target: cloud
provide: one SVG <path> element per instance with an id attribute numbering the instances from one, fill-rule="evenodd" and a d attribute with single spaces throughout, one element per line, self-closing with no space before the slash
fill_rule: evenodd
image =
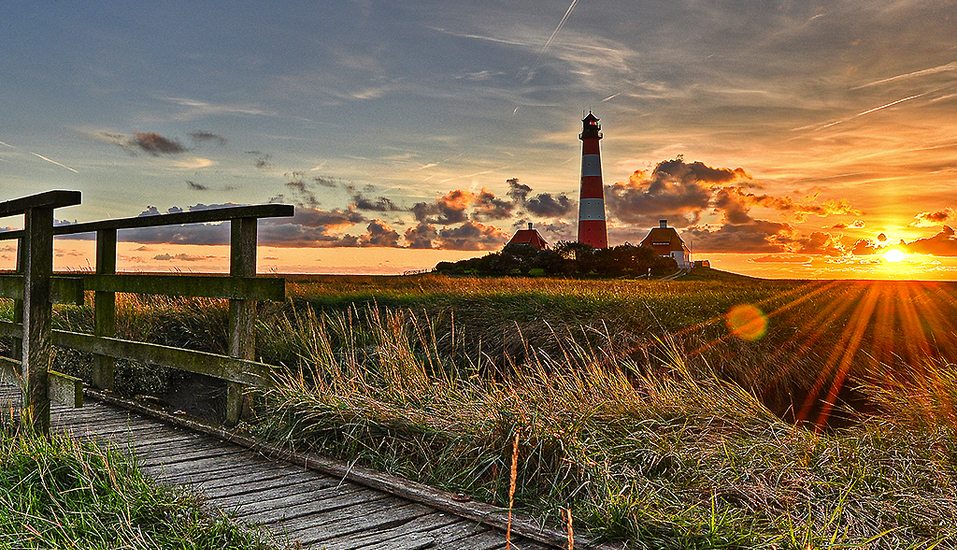
<path id="1" fill-rule="evenodd" d="M 858 239 L 851 249 L 851 254 L 856 255 L 871 255 L 879 253 L 881 247 L 872 240 L 868 239 Z"/>
<path id="2" fill-rule="evenodd" d="M 353 247 L 361 245 L 360 238 L 350 235 L 337 235 L 337 233 L 364 221 L 364 217 L 356 211 L 338 209 L 330 211 L 315 208 L 299 207 L 292 218 L 272 218 L 260 220 L 259 229 L 259 242 L 264 245 L 278 247 L 302 247 L 306 248 L 323 247 Z"/>
<path id="3" fill-rule="evenodd" d="M 465 222 L 467 218 L 466 210 L 477 197 L 469 191 L 461 190 L 452 190 L 432 203 L 419 202 L 414 205 L 411 210 L 417 221 L 440 225 L 450 225 Z"/>
<path id="4" fill-rule="evenodd" d="M 359 245 L 365 247 L 398 247 L 399 234 L 386 223 L 379 219 L 375 219 L 367 226 L 367 234 L 359 236 Z"/>
<path id="5" fill-rule="evenodd" d="M 957 212 L 954 208 L 948 207 L 945 209 L 933 212 L 926 211 L 920 213 L 915 216 L 915 221 L 908 225 L 915 227 L 920 227 L 935 226 L 951 220 L 957 220 Z"/>
<path id="6" fill-rule="evenodd" d="M 865 227 L 865 222 L 862 220 L 855 220 L 849 224 L 841 222 L 836 224 L 831 227 L 833 229 L 845 229 L 847 228 L 860 229 Z"/>
<path id="7" fill-rule="evenodd" d="M 403 211 L 404 209 L 398 206 L 389 198 L 381 196 L 374 199 L 369 199 L 364 197 L 360 194 L 353 195 L 353 205 L 356 209 L 360 210 L 382 212 L 390 212 Z"/>
<path id="8" fill-rule="evenodd" d="M 499 220 L 506 219 L 511 217 L 514 204 L 507 200 L 496 198 L 494 194 L 486 188 L 484 186 L 474 200 L 474 206 L 475 210 L 472 215 L 473 219 L 478 220 Z"/>
<path id="9" fill-rule="evenodd" d="M 645 226 L 652 225 L 657 219 L 668 219 L 675 227 L 684 227 L 698 223 L 706 212 L 720 215 L 723 223 L 738 225 L 751 224 L 756 221 L 750 210 L 755 207 L 773 210 L 802 223 L 811 213 L 818 216 L 860 214 L 846 199 L 828 201 L 818 204 L 798 202 L 788 196 L 778 197 L 767 194 L 756 194 L 749 188 L 760 187 L 743 168 L 713 168 L 699 161 L 687 163 L 680 157 L 660 162 L 650 174 L 643 170 L 636 170 L 625 183 L 618 182 L 605 187 L 606 203 L 610 212 L 622 222 Z"/>
<path id="10" fill-rule="evenodd" d="M 433 243 L 438 237 L 438 233 L 435 226 L 421 221 L 419 224 L 406 230 L 404 237 L 409 248 L 416 249 L 433 249 Z"/>
<path id="11" fill-rule="evenodd" d="M 797 252 L 806 254 L 823 255 L 835 257 L 843 256 L 847 253 L 840 242 L 828 233 L 820 232 L 813 232 L 806 237 L 798 239 L 794 242 L 798 245 Z"/>
<path id="12" fill-rule="evenodd" d="M 957 256 L 957 240 L 954 229 L 948 225 L 944 225 L 939 233 L 932 237 L 919 239 L 900 246 L 908 252 L 938 256 Z"/>
<path id="13" fill-rule="evenodd" d="M 707 252 L 768 253 L 790 252 L 791 245 L 795 240 L 796 230 L 788 224 L 761 220 L 753 220 L 745 224 L 733 224 L 727 223 L 717 228 L 705 227 L 692 227 L 684 230 L 686 243 L 691 240 L 696 251 Z"/>
<path id="14" fill-rule="evenodd" d="M 761 207 L 774 210 L 789 216 L 802 223 L 810 213 L 823 217 L 830 215 L 861 215 L 860 211 L 852 208 L 846 199 L 827 201 L 821 204 L 811 204 L 797 203 L 790 197 L 776 197 L 765 194 L 759 195 L 745 191 L 737 187 L 729 187 L 720 189 L 718 194 L 733 194 L 735 201 L 739 203 L 738 209 L 744 207 L 746 212 L 750 207 Z"/>
<path id="15" fill-rule="evenodd" d="M 506 194 L 514 200 L 516 205 L 523 207 L 527 213 L 538 217 L 551 218 L 559 218 L 567 216 L 573 212 L 577 203 L 565 194 L 555 195 L 547 193 L 542 193 L 530 198 L 532 188 L 520 183 L 516 177 L 507 180 L 509 188 Z"/>
<path id="16" fill-rule="evenodd" d="M 623 222 L 646 226 L 660 219 L 668 218 L 677 228 L 698 222 L 702 212 L 708 208 L 712 195 L 712 186 L 751 178 L 743 169 L 711 168 L 698 161 L 688 164 L 679 157 L 673 160 L 660 162 L 649 176 L 645 170 L 636 170 L 625 183 L 617 182 L 605 187 L 606 203 L 611 213 Z"/>
<path id="17" fill-rule="evenodd" d="M 168 261 L 175 260 L 193 262 L 200 261 L 204 261 L 215 258 L 215 256 L 209 255 L 192 255 L 184 253 L 173 255 L 166 253 L 154 255 L 153 260 L 164 261 Z"/>
<path id="18" fill-rule="evenodd" d="M 137 132 L 132 137 L 119 134 L 101 133 L 99 137 L 118 146 L 127 150 L 132 154 L 139 152 L 145 152 L 157 157 L 162 154 L 172 155 L 184 153 L 188 151 L 178 140 L 167 138 L 155 132 Z"/>
<path id="19" fill-rule="evenodd" d="M 438 231 L 438 248 L 453 250 L 496 250 L 502 248 L 508 240 L 509 235 L 499 228 L 491 225 L 486 225 L 473 221 L 469 221 L 459 226 Z"/>
<path id="20" fill-rule="evenodd" d="M 156 156 L 163 154 L 177 154 L 186 152 L 188 150 L 177 140 L 167 138 L 155 132 L 137 132 L 132 143 L 144 151 Z"/>
<path id="21" fill-rule="evenodd" d="M 211 142 L 223 147 L 227 142 L 226 138 L 222 136 L 206 131 L 198 131 L 190 133 L 195 143 L 200 144 Z"/>
<path id="22" fill-rule="evenodd" d="M 191 190 L 201 191 L 205 191 L 209 190 L 209 187 L 201 184 L 196 183 L 190 180 L 186 180 L 187 187 Z"/>
<path id="23" fill-rule="evenodd" d="M 213 166 L 217 164 L 214 160 L 198 157 L 193 157 L 192 159 L 173 162 L 173 165 L 188 170 L 196 170 Z"/>
<path id="24" fill-rule="evenodd" d="M 259 169 L 267 169 L 273 167 L 269 162 L 271 155 L 267 154 L 257 151 L 246 151 L 246 155 L 254 155 L 258 158 L 254 161 L 254 166 Z"/>
<path id="25" fill-rule="evenodd" d="M 799 264 L 805 264 L 810 263 L 812 259 L 810 256 L 788 255 L 767 255 L 751 258 L 747 261 L 755 263 L 776 263 Z"/>

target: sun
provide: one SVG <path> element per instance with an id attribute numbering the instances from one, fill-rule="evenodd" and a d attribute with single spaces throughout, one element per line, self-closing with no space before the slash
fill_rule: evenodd
<path id="1" fill-rule="evenodd" d="M 893 248 L 883 253 L 883 257 L 886 261 L 894 263 L 899 263 L 907 257 L 907 253 L 897 248 Z"/>

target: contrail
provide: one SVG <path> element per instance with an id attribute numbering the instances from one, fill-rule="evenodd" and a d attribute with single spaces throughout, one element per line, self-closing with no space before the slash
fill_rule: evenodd
<path id="1" fill-rule="evenodd" d="M 563 17 L 546 42 L 538 56 L 534 65 L 528 72 L 528 78 L 530 78 L 533 73 L 537 68 L 543 56 L 555 37 L 561 30 L 580 0 L 572 0 Z"/>
<path id="2" fill-rule="evenodd" d="M 879 111 L 909 100 L 921 97 L 931 92 L 926 92 L 899 99 L 878 107 L 863 111 L 847 118 L 831 122 L 815 128 L 813 129 L 817 131 L 841 124 L 849 121 L 855 118 Z M 809 128 L 806 126 L 801 128 L 795 128 L 796 131 Z"/>
<path id="3" fill-rule="evenodd" d="M 887 104 L 868 110 L 859 113 L 854 116 L 860 116 L 872 113 L 892 106 L 912 99 L 918 98 L 924 95 L 926 95 L 923 93 L 897 100 Z"/>
<path id="4" fill-rule="evenodd" d="M 66 169 L 70 171 L 75 173 L 79 173 L 79 171 L 75 169 L 53 160 L 49 158 L 43 156 L 36 153 L 31 152 L 31 154 L 43 160 Z"/>
<path id="5" fill-rule="evenodd" d="M 950 71 L 957 70 L 957 62 L 953 62 L 935 67 L 895 76 L 879 80 L 851 88 L 851 90 L 855 90 L 908 78 L 916 77 Z"/>

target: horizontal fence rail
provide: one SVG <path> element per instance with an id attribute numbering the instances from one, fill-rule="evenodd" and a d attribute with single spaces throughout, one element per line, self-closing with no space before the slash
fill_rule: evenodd
<path id="1" fill-rule="evenodd" d="M 0 232 L 0 240 L 18 239 L 17 271 L 13 274 L 0 274 L 0 298 L 15 299 L 14 321 L 0 321 L 0 336 L 13 338 L 13 357 L 0 357 L 0 379 L 23 387 L 25 415 L 37 431 L 49 431 L 49 400 L 76 406 L 82 406 L 82 383 L 79 379 L 53 371 L 51 345 L 93 354 L 92 384 L 99 389 L 113 390 L 115 358 L 157 365 L 218 378 L 227 383 L 226 424 L 236 424 L 249 406 L 243 387 L 272 384 L 273 367 L 253 360 L 255 356 L 254 330 L 256 301 L 285 301 L 285 280 L 278 277 L 256 277 L 257 225 L 260 218 L 294 216 L 294 206 L 277 204 L 229 207 L 53 226 L 53 209 L 80 204 L 80 192 L 58 190 L 0 202 L 0 217 L 24 214 L 24 229 Z M 229 356 L 116 338 L 115 331 L 115 293 L 229 299 Z M 124 229 L 210 223 L 226 222 L 230 223 L 230 276 L 200 274 L 174 275 L 116 273 L 117 232 Z M 96 254 L 95 273 L 52 274 L 52 237 L 95 232 Z M 92 335 L 51 329 L 52 304 L 83 305 L 87 292 L 93 293 L 94 325 Z"/>

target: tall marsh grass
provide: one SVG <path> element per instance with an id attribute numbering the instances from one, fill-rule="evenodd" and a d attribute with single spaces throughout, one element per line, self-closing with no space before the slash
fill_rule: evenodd
<path id="1" fill-rule="evenodd" d="M 519 435 L 516 505 L 558 525 L 563 507 L 571 509 L 575 523 L 606 539 L 625 541 L 632 548 L 930 548 L 957 540 L 957 451 L 956 424 L 937 414 L 931 430 L 901 424 L 891 408 L 848 430 L 821 432 L 784 422 L 749 391 L 702 368 L 690 366 L 675 342 L 664 337 L 650 354 L 651 364 L 639 364 L 610 345 L 590 347 L 559 338 L 558 353 L 546 354 L 531 348 L 525 360 L 494 371 L 477 364 L 452 364 L 442 356 L 433 325 L 407 311 L 371 310 L 367 316 L 311 313 L 289 320 L 300 334 L 301 361 L 260 397 L 267 405 L 259 427 L 267 437 L 298 447 L 306 447 L 508 507 L 512 441 Z M 941 374 L 935 393 L 954 391 L 953 379 Z"/>

